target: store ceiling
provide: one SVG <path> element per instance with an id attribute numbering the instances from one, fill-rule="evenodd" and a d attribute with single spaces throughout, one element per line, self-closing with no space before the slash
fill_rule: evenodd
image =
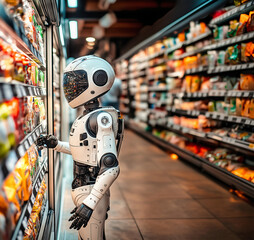
<path id="1" fill-rule="evenodd" d="M 111 0 L 85 0 L 87 1 L 78 0 L 78 8 L 68 8 L 66 0 L 66 12 L 65 17 L 69 20 L 78 20 L 78 39 L 70 39 L 67 43 L 67 51 L 68 57 L 73 57 L 75 58 L 83 55 L 96 53 L 105 58 L 112 60 L 119 56 L 120 49 L 125 46 L 127 42 L 136 36 L 141 30 L 147 26 L 151 26 L 168 12 L 175 6 L 176 0 L 117 0 L 106 9 L 100 9 L 99 4 L 104 3 Z M 93 28 L 99 25 L 99 19 L 109 12 L 113 12 L 115 14 L 117 21 L 113 25 L 106 29 L 104 35 L 99 41 L 98 38 L 95 45 L 92 50 L 86 43 L 86 37 L 93 36 Z"/>

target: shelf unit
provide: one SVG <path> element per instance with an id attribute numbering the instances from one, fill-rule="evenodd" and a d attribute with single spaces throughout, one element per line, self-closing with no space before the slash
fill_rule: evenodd
<path id="1" fill-rule="evenodd" d="M 156 137 L 151 134 L 152 130 L 160 129 L 178 133 L 178 135 L 187 136 L 200 141 L 207 142 L 215 146 L 219 146 L 240 152 L 246 155 L 253 155 L 254 151 L 254 146 L 249 142 L 228 137 L 222 137 L 216 134 L 203 132 L 181 126 L 177 124 L 172 124 L 167 122 L 168 118 L 183 116 L 189 117 L 190 119 L 197 118 L 202 115 L 208 119 L 222 122 L 220 126 L 233 127 L 237 126 L 241 130 L 252 132 L 254 127 L 254 119 L 233 115 L 229 115 L 223 112 L 209 112 L 206 110 L 194 110 L 199 108 L 196 106 L 188 110 L 182 110 L 180 105 L 184 102 L 193 102 L 198 101 L 204 104 L 208 104 L 208 101 L 223 101 L 226 97 L 225 104 L 229 104 L 229 99 L 235 98 L 249 100 L 253 98 L 254 94 L 254 90 L 234 90 L 233 86 L 215 85 L 208 91 L 197 90 L 194 92 L 186 92 L 185 88 L 181 88 L 183 79 L 190 77 L 201 76 L 207 78 L 231 76 L 240 76 L 240 73 L 254 74 L 254 62 L 243 62 L 233 65 L 219 65 L 219 63 L 213 67 L 204 61 L 197 67 L 182 68 L 183 63 L 182 59 L 193 56 L 198 56 L 201 62 L 203 56 L 210 54 L 210 50 L 222 50 L 240 43 L 245 43 L 254 40 L 254 32 L 248 32 L 241 35 L 218 41 L 211 38 L 213 30 L 211 29 L 217 25 L 222 25 L 232 19 L 239 18 L 240 14 L 254 9 L 254 2 L 252 0 L 238 7 L 235 7 L 219 17 L 210 21 L 207 25 L 211 27 L 207 32 L 189 40 L 179 43 L 180 38 L 176 40 L 175 33 L 171 32 L 171 36 L 164 36 L 158 42 L 153 45 L 157 52 L 151 53 L 148 49 L 152 46 L 146 46 L 146 49 L 142 49 L 135 55 L 125 60 L 129 62 L 129 69 L 130 71 L 128 85 L 130 94 L 129 99 L 130 104 L 128 126 L 159 145 L 176 153 L 181 157 L 190 161 L 225 182 L 241 190 L 248 195 L 253 197 L 253 183 L 237 176 L 192 153 L 187 151 Z M 165 45 L 160 48 L 155 48 L 157 43 L 162 43 L 166 37 L 172 37 Z M 183 26 L 179 22 L 179 29 L 175 28 L 179 34 L 183 30 Z M 138 102 L 147 103 L 148 107 L 141 108 Z M 141 95 L 147 95 L 147 101 L 141 101 Z M 205 13 L 212 13 L 211 9 L 207 8 Z M 170 47 L 166 47 L 168 42 L 170 42 Z M 147 57 L 143 52 L 147 50 Z M 172 45 L 173 37 L 175 45 Z M 177 69 L 175 63 L 179 64 Z M 142 63 L 142 68 L 138 67 Z M 176 81 L 172 84 L 172 79 Z M 187 104 L 183 109 L 187 109 Z M 138 70 L 142 69 L 141 74 Z"/>
<path id="2" fill-rule="evenodd" d="M 61 44 L 59 32 L 57 29 L 59 23 L 57 1 L 53 0 L 27 0 L 33 8 L 37 22 L 43 28 L 44 42 L 44 51 L 39 52 L 30 41 L 26 35 L 24 24 L 18 18 L 14 18 L 9 14 L 1 10 L 0 20 L 0 37 L 4 42 L 12 47 L 16 51 L 26 56 L 32 64 L 45 74 L 45 87 L 29 85 L 24 83 L 12 80 L 11 82 L 3 77 L 0 78 L 0 102 L 2 103 L 10 100 L 14 98 L 36 97 L 40 97 L 44 102 L 47 119 L 34 128 L 31 133 L 27 134 L 22 141 L 18 142 L 16 147 L 10 151 L 8 156 L 0 164 L 0 182 L 1 186 L 6 178 L 14 169 L 17 162 L 35 142 L 41 134 L 54 134 L 52 127 L 54 125 L 53 112 L 54 111 L 53 96 L 50 91 L 53 84 L 54 78 L 50 77 L 57 70 L 53 68 L 53 55 L 53 43 L 57 51 L 59 59 L 58 65 L 59 65 L 58 73 L 59 85 L 63 69 L 65 63 L 64 58 L 65 58 L 63 48 Z M 62 156 L 57 158 L 58 162 L 58 169 L 53 168 L 54 157 L 49 150 L 45 155 L 45 159 L 39 166 L 39 170 L 33 182 L 32 189 L 32 193 L 29 200 L 23 204 L 20 216 L 15 228 L 12 233 L 12 239 L 23 239 L 25 230 L 34 204 L 35 199 L 43 179 L 45 179 L 47 187 L 45 201 L 42 208 L 40 226 L 38 230 L 38 239 L 45 239 L 51 237 L 57 239 L 57 231 L 60 208 L 60 204 L 55 204 L 54 192 L 57 187 L 58 196 L 57 201 L 61 202 L 62 172 L 62 165 L 60 164 Z M 58 86 L 58 96 L 56 96 L 61 101 L 62 92 Z M 62 113 L 60 107 L 57 119 L 61 119 Z M 0 3 L 0 10 L 6 9 L 4 5 Z M 61 137 L 61 128 L 57 137 Z M 54 176 L 58 177 L 55 182 Z"/>

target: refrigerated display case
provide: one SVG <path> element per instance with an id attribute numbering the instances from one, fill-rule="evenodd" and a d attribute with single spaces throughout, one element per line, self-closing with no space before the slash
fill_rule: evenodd
<path id="1" fill-rule="evenodd" d="M 57 28 L 59 24 L 57 3 L 53 0 L 49 1 L 10 1 L 0 0 L 0 117 L 1 150 L 0 155 L 0 193 L 1 205 L 0 209 L 1 223 L 0 239 L 28 239 L 57 238 L 57 229 L 59 221 L 60 204 L 55 204 L 56 199 L 61 204 L 61 197 L 62 167 L 60 157 L 54 158 L 53 150 L 38 150 L 35 144 L 37 138 L 42 134 L 55 134 L 60 138 L 61 103 L 60 79 L 62 68 L 63 51 L 58 50 L 63 48 L 60 44 L 59 32 L 54 36 L 58 39 L 55 47 L 57 57 L 53 58 L 53 28 Z M 53 96 L 53 84 L 55 92 Z"/>
<path id="2" fill-rule="evenodd" d="M 254 118 L 253 109 L 254 79 L 252 49 L 254 43 L 253 20 L 254 1 L 234 1 L 240 6 L 230 5 L 224 0 L 224 5 L 220 10 L 215 10 L 208 6 L 196 11 L 194 21 L 184 16 L 182 22 L 178 21 L 168 24 L 168 27 L 174 25 L 174 31 L 168 30 L 168 34 L 160 33 L 161 39 L 156 38 L 154 43 L 147 44 L 148 40 L 139 44 L 140 49 L 132 48 L 117 60 L 119 65 L 121 61 L 129 61 L 128 67 L 124 68 L 124 72 L 128 70 L 128 86 L 130 94 L 129 98 L 130 106 L 128 126 L 157 144 L 176 153 L 184 159 L 189 161 L 233 187 L 249 196 L 254 197 L 254 163 L 252 159 L 254 155 L 253 134 Z"/>

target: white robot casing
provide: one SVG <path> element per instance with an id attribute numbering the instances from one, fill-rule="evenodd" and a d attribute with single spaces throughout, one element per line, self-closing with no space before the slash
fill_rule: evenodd
<path id="1" fill-rule="evenodd" d="M 73 72 L 79 70 L 81 71 L 85 69 L 86 72 L 88 88 L 86 89 L 79 95 L 72 100 L 67 102 L 69 103 L 69 104 L 72 108 L 76 108 L 94 99 L 99 97 L 108 91 L 111 87 L 113 83 L 115 78 L 115 74 L 113 69 L 110 64 L 106 61 L 98 57 L 92 55 L 88 55 L 88 56 L 81 57 L 75 60 L 68 65 L 65 69 L 64 73 Z M 107 76 L 107 80 L 104 85 L 100 84 L 98 86 L 94 80 L 95 74 L 100 72 L 105 72 Z M 65 92 L 65 88 L 64 86 L 64 90 Z"/>

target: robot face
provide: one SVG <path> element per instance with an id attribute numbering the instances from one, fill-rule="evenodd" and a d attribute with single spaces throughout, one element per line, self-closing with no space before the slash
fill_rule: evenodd
<path id="1" fill-rule="evenodd" d="M 70 102 L 77 97 L 88 88 L 88 83 L 87 72 L 83 70 L 77 70 L 75 71 L 65 72 L 63 78 L 63 88 L 65 96 L 68 102 Z"/>
<path id="2" fill-rule="evenodd" d="M 101 96 L 107 92 L 111 87 L 114 81 L 115 75 L 113 70 L 110 64 L 104 60 L 95 56 L 86 56 L 77 59 L 70 63 L 66 68 L 64 72 L 63 83 L 64 93 L 67 100 L 69 104 L 72 108 L 75 108 Z"/>

